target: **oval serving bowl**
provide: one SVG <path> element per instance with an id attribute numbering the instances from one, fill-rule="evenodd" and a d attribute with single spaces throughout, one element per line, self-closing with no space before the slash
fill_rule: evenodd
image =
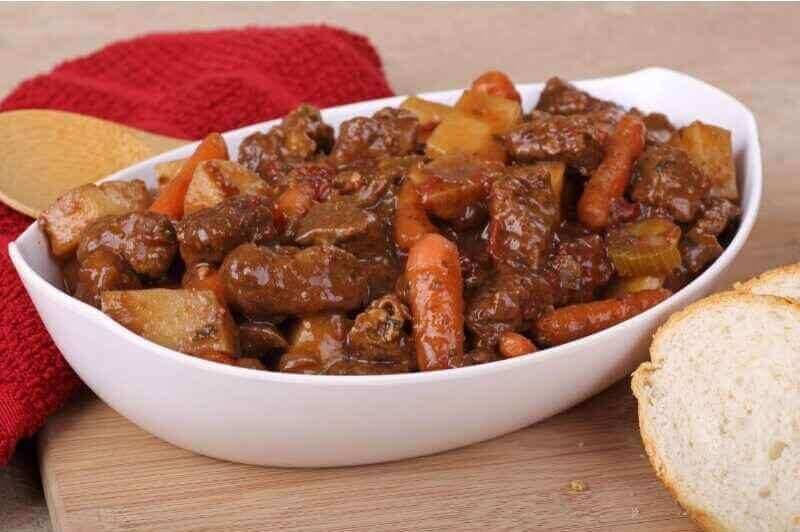
<path id="1" fill-rule="evenodd" d="M 699 119 L 732 130 L 743 212 L 739 230 L 720 258 L 685 288 L 653 308 L 621 324 L 576 341 L 529 355 L 483 365 L 435 372 L 377 376 L 314 376 L 257 371 L 214 363 L 175 352 L 137 336 L 99 311 L 63 293 L 60 271 L 48 254 L 46 243 L 36 222 L 9 246 L 11 259 L 55 343 L 82 379 L 107 404 L 145 430 L 173 444 L 212 457 L 251 464 L 306 467 L 355 465 L 402 459 L 439 452 L 500 436 L 556 414 L 600 391 L 629 373 L 646 355 L 651 333 L 668 315 L 712 291 L 716 280 L 741 250 L 756 219 L 762 188 L 761 160 L 756 121 L 747 108 L 726 93 L 684 74 L 654 67 L 626 75 L 575 83 L 594 95 L 630 107 L 666 113 L 677 126 Z M 144 179 L 151 188 L 155 185 L 154 164 L 190 155 L 195 143 L 163 154 L 110 176 L 112 180 Z M 322 112 L 324 119 L 334 127 L 352 116 L 369 115 L 382 107 L 400 105 L 403 96 L 336 107 Z M 251 133 L 268 129 L 276 120 L 225 133 L 231 153 L 236 153 L 241 140 Z M 537 102 L 543 84 L 518 84 L 525 110 Z M 419 95 L 438 102 L 453 104 L 462 91 L 456 90 Z"/>

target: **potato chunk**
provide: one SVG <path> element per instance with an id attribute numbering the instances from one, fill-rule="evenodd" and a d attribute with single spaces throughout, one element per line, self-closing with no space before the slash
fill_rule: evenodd
<path id="1" fill-rule="evenodd" d="M 416 96 L 411 96 L 404 101 L 399 107 L 411 112 L 416 116 L 419 122 L 419 135 L 425 138 L 432 132 L 434 128 L 448 116 L 454 112 L 453 107 L 443 104 L 423 99 Z"/>
<path id="2" fill-rule="evenodd" d="M 154 166 L 158 188 L 160 189 L 170 182 L 177 174 L 186 161 L 186 158 L 159 163 Z"/>
<path id="3" fill-rule="evenodd" d="M 236 162 L 218 159 L 205 161 L 199 164 L 195 170 L 184 199 L 184 216 L 205 208 L 216 206 L 226 198 L 240 194 L 268 195 L 269 189 L 267 183 L 259 176 Z"/>
<path id="4" fill-rule="evenodd" d="M 426 155 L 433 158 L 454 154 L 471 154 L 485 160 L 505 161 L 506 157 L 505 149 L 493 136 L 491 126 L 486 122 L 463 112 L 454 112 L 440 123 L 433 132 L 427 142 Z"/>
<path id="5" fill-rule="evenodd" d="M 733 160 L 731 132 L 729 130 L 695 121 L 688 126 L 680 129 L 671 139 L 670 143 L 685 150 L 695 164 L 708 178 L 713 183 L 709 195 L 736 201 L 738 197 L 738 192 L 735 169 Z"/>
<path id="6" fill-rule="evenodd" d="M 95 220 L 108 215 L 118 215 L 147 210 L 151 200 L 150 196 L 143 182 L 138 179 L 128 182 L 109 182 L 99 185 L 89 184 L 78 187 L 67 192 L 60 197 L 40 215 L 39 222 L 48 240 L 52 256 L 59 260 L 65 260 L 74 254 L 84 229 Z"/>
<path id="7" fill-rule="evenodd" d="M 521 122 L 523 114 L 520 102 L 472 90 L 464 92 L 456 104 L 456 109 L 473 116 L 488 123 L 493 134 L 500 135 L 507 133 L 517 124 Z"/>
<path id="8" fill-rule="evenodd" d="M 133 332 L 165 347 L 204 358 L 218 354 L 237 356 L 239 351 L 236 325 L 228 311 L 210 290 L 162 289 L 108 291 L 101 293 L 101 307 L 103 312 Z"/>

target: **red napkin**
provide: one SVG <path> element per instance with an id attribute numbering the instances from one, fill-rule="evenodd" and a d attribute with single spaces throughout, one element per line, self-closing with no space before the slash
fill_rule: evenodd
<path id="1" fill-rule="evenodd" d="M 154 34 L 110 45 L 94 53 L 59 65 L 52 72 L 23 82 L 0 103 L 0 111 L 25 108 L 59 109 L 96 116 L 165 135 L 196 139 L 212 131 L 223 131 L 281 116 L 303 101 L 324 107 L 391 95 L 378 54 L 365 37 L 327 26 L 304 26 L 287 28 L 252 28 L 190 33 Z M 32 220 L 0 204 L 0 342 L 0 466 L 7 462 L 18 440 L 33 435 L 80 385 L 79 379 L 68 366 L 47 333 L 9 260 L 7 246 Z"/>

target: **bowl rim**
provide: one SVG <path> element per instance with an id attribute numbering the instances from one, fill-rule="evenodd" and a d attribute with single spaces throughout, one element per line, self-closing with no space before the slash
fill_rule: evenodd
<path id="1" fill-rule="evenodd" d="M 192 368 L 236 378 L 327 387 L 380 386 L 459 380 L 516 370 L 524 366 L 543 364 L 553 358 L 566 355 L 573 350 L 589 349 L 614 335 L 624 335 L 668 305 L 689 299 L 721 274 L 740 252 L 754 226 L 760 206 L 763 189 L 763 165 L 756 119 L 750 109 L 732 96 L 720 89 L 686 74 L 659 67 L 649 67 L 621 75 L 574 81 L 578 84 L 613 81 L 646 75 L 663 75 L 700 85 L 715 93 L 717 97 L 739 107 L 746 119 L 748 149 L 753 150 L 755 173 L 746 176 L 751 187 L 747 208 L 743 211 L 739 227 L 730 243 L 712 265 L 680 290 L 653 307 L 616 325 L 570 342 L 525 355 L 478 365 L 437 371 L 379 375 L 312 375 L 256 370 L 212 362 L 164 347 L 136 334 L 115 321 L 98 309 L 76 299 L 47 281 L 26 262 L 17 242 L 31 237 L 30 232 L 38 232 L 38 221 L 34 221 L 27 229 L 8 245 L 9 255 L 20 277 L 32 285 L 53 304 L 67 307 L 86 318 L 90 327 L 99 327 L 130 342 L 134 347 Z M 194 142 L 155 156 L 114 173 L 101 181 L 117 180 L 122 174 L 149 167 L 159 161 L 177 157 L 177 152 L 188 151 L 199 143 Z M 323 109 L 351 115 L 353 109 L 366 104 L 390 103 L 407 97 L 403 95 L 354 103 Z M 237 136 L 249 131 L 261 130 L 278 122 L 280 118 L 227 131 L 223 136 Z M 441 95 L 460 92 L 463 88 L 426 93 Z M 543 83 L 515 84 L 521 88 L 542 87 Z"/>

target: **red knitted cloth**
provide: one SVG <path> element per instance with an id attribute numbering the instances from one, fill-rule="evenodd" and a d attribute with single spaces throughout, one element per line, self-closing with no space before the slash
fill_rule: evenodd
<path id="1" fill-rule="evenodd" d="M 165 135 L 196 139 L 211 131 L 222 131 L 281 116 L 303 101 L 324 107 L 391 95 L 378 55 L 365 37 L 322 25 L 287 28 L 254 28 L 190 33 L 156 34 L 113 44 L 90 55 L 63 63 L 50 73 L 25 81 L 0 103 L 0 111 L 25 108 L 45 108 L 65 110 L 96 116 Z M 44 422 L 81 384 L 53 344 L 9 261 L 7 246 L 32 221 L 0 204 L 0 332 L 0 466 L 6 463 L 19 439 L 33 435 Z"/>

